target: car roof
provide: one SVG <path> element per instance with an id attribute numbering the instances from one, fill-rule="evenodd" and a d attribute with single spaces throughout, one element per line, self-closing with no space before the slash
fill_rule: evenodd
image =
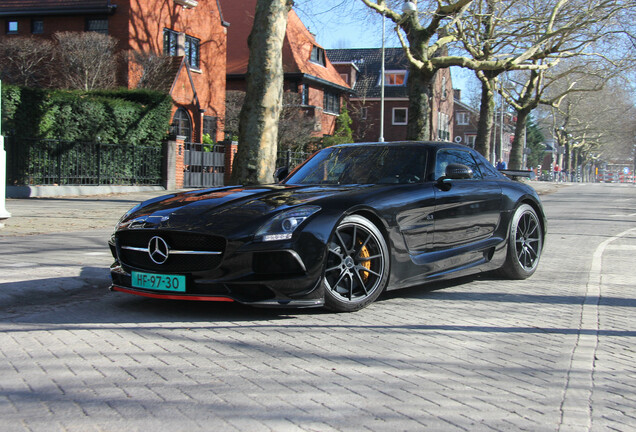
<path id="1" fill-rule="evenodd" d="M 424 141 L 395 141 L 393 142 L 366 142 L 354 143 L 340 144 L 332 147 L 338 148 L 341 147 L 368 146 L 414 146 L 432 148 L 436 149 L 441 148 L 448 148 L 471 149 L 464 145 L 448 142 Z"/>

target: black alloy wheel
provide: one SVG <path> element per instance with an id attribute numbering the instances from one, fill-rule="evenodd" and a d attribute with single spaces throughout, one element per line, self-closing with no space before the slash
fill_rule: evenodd
<path id="1" fill-rule="evenodd" d="M 529 277 L 536 271 L 540 259 L 543 246 L 543 232 L 542 227 L 536 212 L 529 204 L 522 204 L 515 212 L 511 222 L 509 236 L 507 255 L 506 261 L 501 270 L 504 275 L 512 279 L 525 279 Z"/>
<path id="2" fill-rule="evenodd" d="M 351 215 L 343 219 L 338 225 L 329 242 L 323 280 L 325 291 L 325 306 L 332 310 L 340 312 L 347 312 L 361 309 L 375 300 L 381 293 L 387 284 L 389 272 L 389 261 L 388 248 L 383 236 L 376 226 L 367 219 L 357 215 Z"/>

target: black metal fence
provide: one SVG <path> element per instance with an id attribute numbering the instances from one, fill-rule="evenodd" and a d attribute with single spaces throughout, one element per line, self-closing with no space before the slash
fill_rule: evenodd
<path id="1" fill-rule="evenodd" d="M 122 144 L 115 144 L 24 139 L 17 137 L 7 137 L 5 141 L 7 153 L 7 185 L 21 186 L 26 185 L 160 185 L 162 181 L 162 148 L 153 146 L 134 146 Z"/>
<path id="2" fill-rule="evenodd" d="M 311 154 L 301 151 L 284 150 L 278 152 L 277 157 L 276 168 L 287 167 L 290 172 L 297 166 L 304 162 Z"/>
<path id="3" fill-rule="evenodd" d="M 203 187 L 222 186 L 224 182 L 225 164 L 225 146 L 221 144 L 213 144 L 215 145 L 185 142 L 184 167 L 184 187 Z"/>

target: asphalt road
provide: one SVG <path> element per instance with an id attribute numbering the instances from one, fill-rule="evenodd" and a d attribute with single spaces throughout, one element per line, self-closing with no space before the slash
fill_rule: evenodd
<path id="1" fill-rule="evenodd" d="M 636 336 L 636 187 L 616 185 L 572 185 L 542 197 L 549 219 L 549 233 L 539 271 L 527 281 L 506 281 L 486 275 L 392 292 L 358 313 L 335 314 L 317 310 L 263 310 L 231 304 L 206 304 L 154 300 L 107 292 L 107 267 L 111 260 L 103 244 L 110 234 L 105 215 L 95 215 L 99 228 L 26 236 L 10 226 L 0 236 L 0 430 L 40 430 L 269 431 L 327 431 L 448 430 L 485 431 L 533 430 L 596 431 L 636 429 L 636 368 L 634 360 Z M 14 216 L 29 204 L 18 200 L 7 204 Z M 63 221 L 83 228 L 81 217 L 62 216 Z M 24 215 L 38 222 L 37 210 Z"/>

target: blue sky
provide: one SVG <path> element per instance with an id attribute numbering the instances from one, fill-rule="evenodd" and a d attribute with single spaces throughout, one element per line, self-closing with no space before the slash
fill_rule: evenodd
<path id="1" fill-rule="evenodd" d="M 316 36 L 317 42 L 327 49 L 334 48 L 369 48 L 381 46 L 381 39 L 382 28 L 381 17 L 363 5 L 361 1 L 352 1 L 344 2 L 340 0 L 301 0 L 296 2 L 295 9 L 303 22 Z M 393 28 L 387 23 L 386 29 L 387 39 L 387 46 L 399 46 L 399 42 L 394 35 Z"/>

